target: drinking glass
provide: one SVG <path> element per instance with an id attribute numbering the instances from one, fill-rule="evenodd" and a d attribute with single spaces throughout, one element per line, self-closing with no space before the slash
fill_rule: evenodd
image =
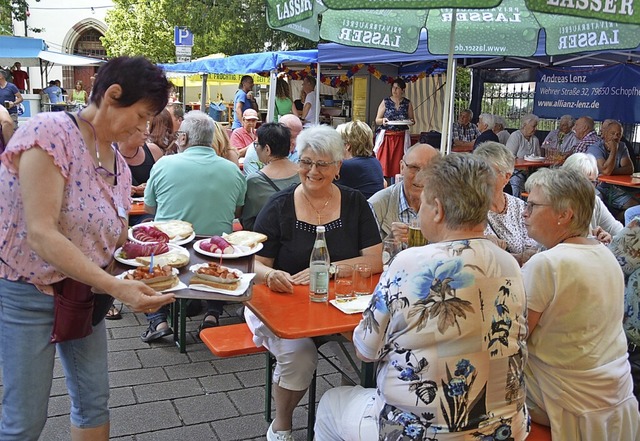
<path id="1" fill-rule="evenodd" d="M 422 233 L 420 227 L 420 220 L 418 216 L 410 221 L 409 226 L 408 247 L 421 246 L 426 245 L 428 242 Z"/>
<path id="2" fill-rule="evenodd" d="M 354 265 L 354 292 L 356 296 L 369 295 L 372 291 L 372 272 L 371 265 L 362 263 Z"/>
<path id="3" fill-rule="evenodd" d="M 354 291 L 354 268 L 352 265 L 344 264 L 338 264 L 335 268 L 334 284 L 335 290 L 335 297 L 337 302 L 344 302 L 352 300 L 355 298 Z"/>
<path id="4" fill-rule="evenodd" d="M 401 243 L 394 238 L 388 237 L 383 241 L 382 261 L 383 265 L 383 270 L 387 271 L 386 270 L 393 259 L 396 255 L 398 253 L 401 251 L 402 247 Z"/>

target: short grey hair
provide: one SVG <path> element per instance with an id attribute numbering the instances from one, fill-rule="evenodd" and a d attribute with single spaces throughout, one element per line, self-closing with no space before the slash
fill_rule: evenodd
<path id="1" fill-rule="evenodd" d="M 441 157 L 435 157 L 418 177 L 424 185 L 424 195 L 427 202 L 432 203 L 436 198 L 440 201 L 444 209 L 445 225 L 452 230 L 474 227 L 480 224 L 486 224 L 487 217 L 495 186 L 495 175 L 490 165 L 482 158 L 466 153 L 454 153 Z M 452 188 L 457 189 L 451 192 Z"/>
<path id="2" fill-rule="evenodd" d="M 515 165 L 515 155 L 504 145 L 494 141 L 489 141 L 482 143 L 474 150 L 473 154 L 482 158 L 497 169 L 500 173 L 513 173 Z"/>
<path id="3" fill-rule="evenodd" d="M 525 183 L 525 190 L 530 193 L 534 187 L 538 187 L 549 203 L 554 211 L 559 212 L 569 208 L 573 210 L 574 215 L 568 227 L 569 232 L 573 234 L 587 234 L 595 205 L 595 188 L 583 174 L 563 167 L 555 169 L 542 168 L 531 175 Z M 554 228 L 554 225 L 549 225 L 549 228 Z"/>
<path id="4" fill-rule="evenodd" d="M 332 127 L 324 125 L 317 125 L 303 130 L 297 138 L 296 144 L 300 158 L 307 149 L 320 156 L 330 156 L 333 161 L 342 161 L 344 157 L 344 144 L 341 135 Z"/>
<path id="5" fill-rule="evenodd" d="M 571 128 L 575 125 L 575 119 L 572 115 L 566 114 L 567 115 L 563 115 L 559 120 L 559 125 L 563 123 L 564 122 L 568 123 Z"/>
<path id="6" fill-rule="evenodd" d="M 590 154 L 578 152 L 570 155 L 564 163 L 562 167 L 563 168 L 574 171 L 583 175 L 588 178 L 593 177 L 597 177 L 599 172 L 596 158 Z"/>
<path id="7" fill-rule="evenodd" d="M 493 115 L 489 113 L 483 113 L 479 115 L 479 120 L 486 124 L 487 125 L 489 130 L 493 130 L 493 129 L 495 125 L 495 120 L 494 115 Z"/>
<path id="8" fill-rule="evenodd" d="M 459 115 L 465 114 L 469 114 L 472 119 L 473 117 L 473 111 L 470 109 L 465 109 L 461 111 L 460 111 Z"/>
<path id="9" fill-rule="evenodd" d="M 197 146 L 212 147 L 215 129 L 213 119 L 206 114 L 200 111 L 192 111 L 186 114 L 180 126 L 180 130 L 186 133 L 188 137 L 186 147 Z"/>
<path id="10" fill-rule="evenodd" d="M 528 114 L 524 116 L 523 116 L 521 121 L 520 128 L 521 129 L 531 122 L 539 123 L 539 118 L 537 115 L 533 114 Z"/>
<path id="11" fill-rule="evenodd" d="M 495 125 L 501 125 L 504 130 L 506 127 L 506 122 L 503 117 L 498 115 L 494 115 L 494 127 L 495 129 Z"/>

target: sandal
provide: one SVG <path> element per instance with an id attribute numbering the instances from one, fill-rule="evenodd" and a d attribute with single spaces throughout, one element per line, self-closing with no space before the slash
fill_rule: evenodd
<path id="1" fill-rule="evenodd" d="M 149 324 L 149 327 L 142 333 L 140 338 L 143 342 L 148 343 L 173 334 L 173 330 L 169 326 L 165 318 L 157 318 Z M 167 324 L 166 328 L 160 329 L 157 327 L 163 323 Z"/>
<path id="2" fill-rule="evenodd" d="M 123 317 L 122 316 L 121 312 L 123 307 L 123 303 L 118 307 L 113 304 L 107 313 L 105 317 L 105 319 L 110 320 L 119 320 Z"/>
<path id="3" fill-rule="evenodd" d="M 220 326 L 219 325 L 219 321 L 218 316 L 213 313 L 207 312 L 205 314 L 200 326 L 199 326 L 198 330 L 198 334 L 204 329 L 216 327 Z M 208 320 L 206 319 L 211 318 L 216 319 L 214 320 Z"/>

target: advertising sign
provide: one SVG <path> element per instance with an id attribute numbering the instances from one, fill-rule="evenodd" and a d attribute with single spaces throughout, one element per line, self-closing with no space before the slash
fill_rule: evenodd
<path id="1" fill-rule="evenodd" d="M 534 103 L 533 113 L 542 118 L 559 118 L 563 115 L 569 114 L 577 118 L 583 116 L 589 116 L 598 121 L 606 119 L 615 119 L 623 123 L 640 123 L 640 66 L 625 64 L 620 65 L 596 68 L 546 68 L 538 70 Z"/>

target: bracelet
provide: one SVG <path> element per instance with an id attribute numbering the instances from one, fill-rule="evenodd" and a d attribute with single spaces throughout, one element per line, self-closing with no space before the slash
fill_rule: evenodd
<path id="1" fill-rule="evenodd" d="M 274 269 L 270 269 L 270 270 L 266 272 L 264 279 L 264 283 L 268 288 L 269 286 L 269 276 L 275 271 Z"/>

